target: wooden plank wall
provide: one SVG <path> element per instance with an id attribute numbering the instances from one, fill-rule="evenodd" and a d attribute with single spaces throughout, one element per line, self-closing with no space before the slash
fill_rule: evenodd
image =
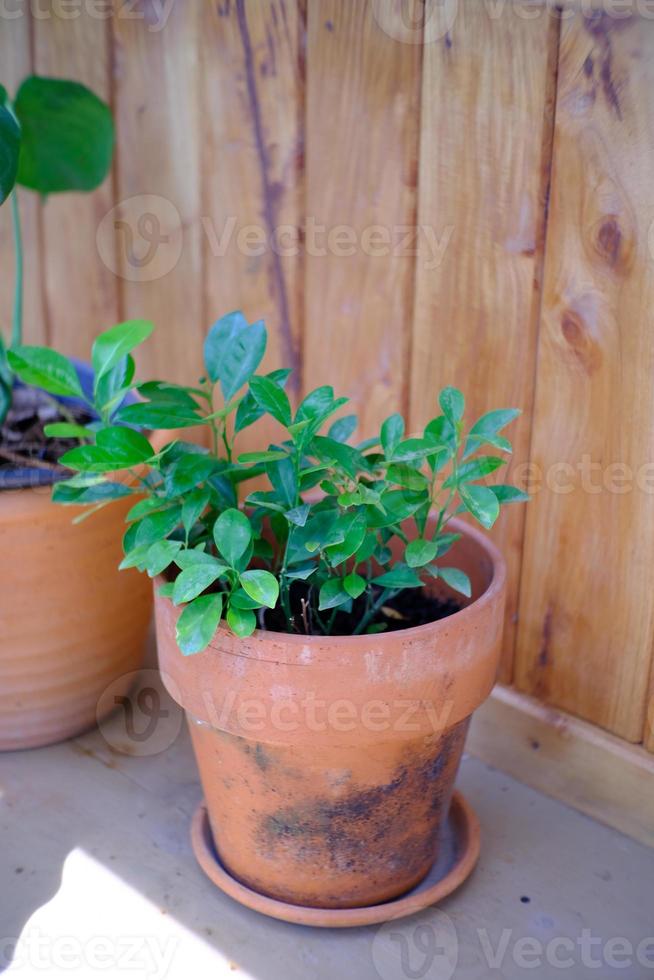
<path id="1" fill-rule="evenodd" d="M 215 317 L 235 307 L 267 321 L 271 338 L 267 366 L 293 366 L 292 395 L 325 381 L 352 397 L 364 435 L 393 410 L 406 411 L 413 432 L 433 414 L 438 388 L 451 382 L 465 389 L 472 414 L 501 405 L 520 405 L 513 478 L 535 477 L 533 503 L 506 514 L 495 534 L 508 558 L 511 582 L 502 681 L 654 751 L 654 593 L 651 582 L 654 530 L 652 449 L 654 445 L 654 103 L 654 22 L 626 10 L 582 16 L 571 1 L 560 18 L 554 7 L 461 0 L 456 4 L 395 0 L 191 0 L 165 5 L 140 0 L 104 19 L 83 3 L 71 18 L 58 3 L 0 25 L 1 80 L 11 89 L 29 71 L 80 78 L 111 100 L 119 142 L 112 178 L 91 197 L 71 195 L 44 203 L 21 193 L 26 242 L 28 339 L 84 356 L 97 332 L 121 317 L 150 316 L 159 329 L 140 362 L 140 371 L 193 381 L 201 369 L 201 340 Z M 8 209 L 0 211 L 0 302 L 4 322 L 9 319 L 12 265 Z"/>

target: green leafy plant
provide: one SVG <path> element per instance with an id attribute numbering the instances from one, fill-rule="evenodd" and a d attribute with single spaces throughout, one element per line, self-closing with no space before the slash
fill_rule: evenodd
<path id="1" fill-rule="evenodd" d="M 222 616 L 236 636 L 248 636 L 272 614 L 277 627 L 292 632 L 328 634 L 338 627 L 338 613 L 346 613 L 354 634 L 378 629 L 377 611 L 405 590 L 418 589 L 430 578 L 439 578 L 466 597 L 471 593 L 469 578 L 446 559 L 458 535 L 447 528 L 452 515 L 467 512 L 487 529 L 493 525 L 503 504 L 528 499 L 521 490 L 506 484 L 485 485 L 485 479 L 502 466 L 512 446 L 501 432 L 519 413 L 514 408 L 489 412 L 464 431 L 464 396 L 452 387 L 440 392 L 438 413 L 418 436 L 407 436 L 401 415 L 390 415 L 375 438 L 352 443 L 357 421 L 355 415 L 337 415 L 347 402 L 326 385 L 309 392 L 294 411 L 285 391 L 289 370 L 257 374 L 267 344 L 263 322 L 251 324 L 237 311 L 218 320 L 207 335 L 204 349 L 206 376 L 190 388 L 162 381 L 135 381 L 132 350 L 148 336 L 153 326 L 138 320 L 119 325 L 99 336 L 93 345 L 94 393 L 89 405 L 99 421 L 80 429 L 62 423 L 49 427 L 50 434 L 79 437 L 81 443 L 59 459 L 75 475 L 54 487 L 55 501 L 98 508 L 117 498 L 134 494 L 135 502 L 128 514 L 122 568 L 135 567 L 153 576 L 167 573 L 162 592 L 183 608 L 177 625 L 177 641 L 185 654 L 206 648 Z M 45 348 L 25 347 L 9 355 L 15 372 L 54 393 L 74 387 L 73 374 Z M 267 414 L 278 423 L 279 438 L 260 452 L 237 452 L 239 434 Z M 182 429 L 199 425 L 208 427 L 211 449 L 176 437 L 155 453 L 144 429 Z M 247 493 L 247 481 L 263 475 L 267 487 Z M 123 406 L 127 392 L 134 392 L 140 400 Z"/>
<path id="2" fill-rule="evenodd" d="M 20 218 L 16 184 L 45 195 L 68 191 L 91 191 L 104 180 L 111 165 L 114 140 L 114 129 L 109 107 L 84 85 L 73 81 L 32 76 L 23 80 L 12 102 L 4 86 L 0 86 L 0 204 L 10 199 L 16 261 L 16 275 L 12 323 L 9 344 L 0 337 L 0 423 L 4 420 L 11 404 L 13 376 L 6 349 L 9 345 L 19 357 L 23 336 L 23 251 Z M 53 352 L 49 369 L 53 370 L 58 357 Z M 54 394 L 71 394 L 69 390 L 60 390 Z M 72 382 L 70 377 L 63 387 L 70 388 Z"/>

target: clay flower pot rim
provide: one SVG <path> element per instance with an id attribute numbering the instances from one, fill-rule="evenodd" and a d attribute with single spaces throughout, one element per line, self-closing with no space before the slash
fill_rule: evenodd
<path id="1" fill-rule="evenodd" d="M 479 610 L 493 601 L 498 592 L 503 588 L 506 577 L 506 563 L 500 551 L 487 535 L 464 521 L 454 518 L 448 524 L 448 528 L 473 540 L 490 559 L 492 567 L 492 577 L 488 586 L 479 597 L 458 611 L 442 619 L 421 625 L 387 633 L 347 635 L 299 634 L 257 629 L 246 640 L 250 642 L 274 642 L 292 646 L 304 647 L 308 644 L 317 648 L 323 645 L 329 648 L 352 647 L 370 648 L 371 641 L 383 645 L 391 635 L 396 641 L 399 635 L 408 642 L 429 632 L 444 633 L 453 622 L 459 624 L 476 615 Z M 214 650 L 223 653 L 224 649 L 215 645 L 215 640 L 221 633 L 228 632 L 236 641 L 225 620 L 221 621 L 216 633 L 205 651 Z M 155 589 L 166 583 L 166 579 L 161 574 L 152 581 Z M 172 606 L 172 600 L 166 597 L 163 601 Z"/>

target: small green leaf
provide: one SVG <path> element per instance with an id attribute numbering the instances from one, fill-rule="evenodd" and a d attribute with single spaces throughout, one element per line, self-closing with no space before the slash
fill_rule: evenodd
<path id="1" fill-rule="evenodd" d="M 499 457 L 489 456 L 480 456 L 464 464 L 458 469 L 455 480 L 453 475 L 446 480 L 443 485 L 446 488 L 476 481 L 482 479 L 504 465 L 506 465 L 506 460 Z"/>
<path id="2" fill-rule="evenodd" d="M 187 536 L 204 511 L 210 499 L 210 491 L 207 489 L 197 489 L 188 493 L 183 500 L 181 517 L 183 526 Z"/>
<path id="3" fill-rule="evenodd" d="M 439 403 L 442 411 L 447 419 L 452 425 L 456 425 L 462 418 L 465 410 L 465 402 L 463 394 L 457 389 L 453 387 L 446 387 L 441 392 L 439 398 Z"/>
<path id="4" fill-rule="evenodd" d="M 230 595 L 230 606 L 236 609 L 243 610 L 256 610 L 261 607 L 261 603 L 251 598 L 242 588 L 238 588 Z"/>
<path id="5" fill-rule="evenodd" d="M 500 504 L 506 504 L 516 502 L 527 502 L 530 498 L 528 493 L 512 485 L 490 485 L 488 488 L 496 497 Z"/>
<path id="6" fill-rule="evenodd" d="M 343 580 L 343 588 L 352 598 L 356 599 L 364 592 L 367 586 L 366 580 L 360 575 L 354 572 L 345 576 Z"/>
<path id="7" fill-rule="evenodd" d="M 118 324 L 100 334 L 95 340 L 92 347 L 92 365 L 94 370 L 96 391 L 101 378 L 116 367 L 119 362 L 135 348 L 148 338 L 154 329 L 153 324 L 149 321 L 135 319 Z"/>
<path id="8" fill-rule="evenodd" d="M 114 129 L 110 108 L 89 89 L 78 82 L 61 79 L 32 76 L 23 81 L 16 96 L 14 110 L 21 127 L 21 144 L 17 178 L 19 183 L 44 195 L 57 192 L 78 190 L 89 191 L 100 185 L 108 174 L 111 164 L 114 140 Z"/>
<path id="9" fill-rule="evenodd" d="M 125 556 L 118 566 L 119 570 L 123 570 L 134 567 L 138 568 L 141 571 L 145 571 L 145 568 L 151 544 L 150 542 L 145 542 L 127 550 Z"/>
<path id="10" fill-rule="evenodd" d="M 220 577 L 228 570 L 228 566 L 213 556 L 197 548 L 181 550 L 175 560 L 178 567 L 184 570 L 201 566 L 212 569 L 215 573 L 216 577 Z"/>
<path id="11" fill-rule="evenodd" d="M 179 524 L 181 513 L 181 508 L 178 504 L 171 508 L 147 515 L 132 526 L 135 544 L 152 543 L 159 539 L 167 537 Z"/>
<path id="12" fill-rule="evenodd" d="M 270 450 L 266 451 L 241 453 L 238 458 L 238 462 L 242 464 L 257 464 L 270 462 L 286 458 L 288 454 L 282 451 L 277 451 Z"/>
<path id="13" fill-rule="evenodd" d="M 0 205 L 4 202 L 10 194 L 15 184 L 18 169 L 21 135 L 19 126 L 12 112 L 4 103 L 0 107 Z"/>
<path id="14" fill-rule="evenodd" d="M 256 376 L 250 380 L 249 389 L 258 405 L 284 426 L 290 426 L 292 417 L 289 399 L 282 387 L 268 377 Z"/>
<path id="15" fill-rule="evenodd" d="M 95 437 L 93 432 L 80 425 L 64 422 L 58 423 L 51 423 L 44 426 L 44 434 L 49 438 L 66 438 L 87 439 Z"/>
<path id="16" fill-rule="evenodd" d="M 113 468 L 118 469 L 137 465 L 154 456 L 154 450 L 148 440 L 139 432 L 130 428 L 121 426 L 112 426 L 99 430 L 96 435 L 96 446 L 109 457 Z"/>
<path id="17" fill-rule="evenodd" d="M 173 594 L 173 601 L 176 605 L 191 601 L 203 592 L 216 581 L 219 576 L 212 565 L 195 565 L 180 572 L 176 579 Z"/>
<path id="18" fill-rule="evenodd" d="M 311 504 L 305 503 L 289 510 L 285 512 L 285 516 L 288 521 L 293 524 L 300 527 L 304 527 L 310 512 Z"/>
<path id="19" fill-rule="evenodd" d="M 82 445 L 65 452 L 59 459 L 59 464 L 74 470 L 103 473 L 111 471 L 115 466 L 112 457 L 96 445 Z"/>
<path id="20" fill-rule="evenodd" d="M 401 589 L 421 586 L 422 582 L 416 572 L 404 565 L 398 564 L 391 570 L 373 579 L 373 583 L 389 589 Z"/>
<path id="21" fill-rule="evenodd" d="M 182 653 L 186 655 L 200 652 L 206 648 L 215 634 L 221 619 L 223 604 L 223 596 L 219 594 L 211 594 L 197 598 L 184 608 L 177 623 L 176 632 L 177 643 Z"/>
<path id="22" fill-rule="evenodd" d="M 407 464 L 401 463 L 394 463 L 386 470 L 387 479 L 391 482 L 412 490 L 420 491 L 428 488 L 429 482 L 422 472 Z"/>
<path id="23" fill-rule="evenodd" d="M 436 556 L 438 549 L 438 543 L 424 539 L 415 539 L 408 544 L 405 551 L 405 560 L 407 565 L 411 568 L 421 567 L 432 561 Z"/>
<path id="24" fill-rule="evenodd" d="M 329 561 L 332 566 L 340 565 L 357 552 L 365 539 L 367 528 L 367 515 L 364 507 L 357 511 L 344 515 L 333 525 L 332 530 L 344 528 L 345 532 L 343 540 L 332 545 L 324 548 Z"/>
<path id="25" fill-rule="evenodd" d="M 131 355 L 126 355 L 109 371 L 100 378 L 95 386 L 94 400 L 97 407 L 102 411 L 112 413 L 124 398 L 133 380 L 135 371 L 135 363 Z"/>
<path id="26" fill-rule="evenodd" d="M 491 529 L 499 514 L 500 505 L 496 495 L 488 487 L 472 484 L 460 485 L 459 492 L 463 506 L 469 512 L 486 528 Z"/>
<path id="27" fill-rule="evenodd" d="M 113 481 L 104 481 L 83 487 L 71 487 L 71 481 L 63 481 L 53 486 L 52 501 L 63 504 L 91 504 L 116 500 L 130 495 L 134 492 L 132 488 Z"/>
<path id="28" fill-rule="evenodd" d="M 250 610 L 244 610 L 230 605 L 227 614 L 227 624 L 236 636 L 240 638 L 244 638 L 252 634 L 256 628 L 256 615 Z"/>
<path id="29" fill-rule="evenodd" d="M 317 569 L 317 565 L 313 564 L 311 565 L 307 565 L 288 568 L 285 574 L 287 578 L 305 580 L 309 578 Z"/>
<path id="30" fill-rule="evenodd" d="M 274 575 L 268 571 L 256 569 L 251 569 L 240 574 L 240 583 L 247 594 L 261 605 L 272 608 L 276 605 L 279 595 L 279 585 Z"/>
<path id="31" fill-rule="evenodd" d="M 170 582 L 166 582 L 157 588 L 157 594 L 162 597 L 171 599 L 174 588 L 174 583 Z"/>
<path id="32" fill-rule="evenodd" d="M 402 441 L 396 445 L 393 455 L 394 462 L 419 462 L 442 453 L 442 447 L 435 445 L 429 440 L 422 438 L 411 438 Z"/>
<path id="33" fill-rule="evenodd" d="M 511 452 L 511 446 L 508 441 L 497 435 L 503 428 L 521 414 L 520 409 L 497 409 L 489 412 L 480 417 L 471 428 L 464 448 L 463 459 L 468 457 L 486 442 L 505 451 Z"/>
<path id="34" fill-rule="evenodd" d="M 83 397 L 83 392 L 76 372 L 71 362 L 57 351 L 44 347 L 23 345 L 7 350 L 7 357 L 12 368 L 24 383 L 39 387 L 53 395 Z"/>
<path id="35" fill-rule="evenodd" d="M 166 403 L 145 402 L 126 405 L 120 408 L 116 414 L 116 420 L 129 425 L 137 425 L 145 428 L 156 429 L 162 428 L 173 429 L 195 426 L 203 422 L 199 412 L 194 412 L 189 409 Z"/>
<path id="36" fill-rule="evenodd" d="M 204 344 L 204 356 L 207 373 L 211 381 L 220 383 L 225 402 L 229 402 L 240 389 L 250 378 L 262 360 L 266 347 L 266 330 L 262 320 L 248 326 L 246 318 L 240 311 L 235 311 L 220 318 L 210 329 Z"/>
<path id="37" fill-rule="evenodd" d="M 252 530 L 248 519 L 244 513 L 234 508 L 230 508 L 222 513 L 214 524 L 213 534 L 216 545 L 220 553 L 230 566 L 234 567 L 239 558 L 245 553 L 252 539 Z"/>
<path id="38" fill-rule="evenodd" d="M 149 548 L 146 559 L 146 569 L 149 576 L 153 577 L 164 571 L 171 563 L 175 558 L 182 546 L 181 542 L 172 540 L 162 540 L 156 542 Z"/>
<path id="39" fill-rule="evenodd" d="M 344 587 L 343 580 L 341 577 L 327 579 L 320 588 L 319 597 L 319 610 L 324 610 L 340 606 L 351 600 L 351 597 Z"/>
<path id="40" fill-rule="evenodd" d="M 442 568 L 438 567 L 438 574 L 443 580 L 449 586 L 467 597 L 471 597 L 472 591 L 470 579 L 464 572 L 456 568 Z"/>
<path id="41" fill-rule="evenodd" d="M 234 432 L 236 434 L 262 417 L 264 413 L 264 409 L 259 406 L 250 392 L 248 391 L 241 400 L 238 405 L 234 426 Z M 283 386 L 292 372 L 287 369 L 279 369 L 264 376 Z"/>
<path id="42" fill-rule="evenodd" d="M 339 442 L 346 442 L 354 432 L 358 423 L 357 415 L 351 414 L 336 420 L 330 427 L 327 434 L 329 438 Z"/>
<path id="43" fill-rule="evenodd" d="M 383 423 L 381 429 L 381 444 L 387 459 L 393 457 L 396 448 L 404 435 L 405 425 L 403 418 L 399 413 L 395 413 L 387 418 Z"/>

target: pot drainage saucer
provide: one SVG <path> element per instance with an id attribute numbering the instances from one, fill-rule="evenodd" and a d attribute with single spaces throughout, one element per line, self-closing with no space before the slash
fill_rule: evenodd
<path id="1" fill-rule="evenodd" d="M 326 909 L 295 905 L 260 894 L 234 878 L 220 862 L 215 849 L 205 803 L 200 804 L 193 817 L 191 832 L 192 847 L 200 865 L 211 881 L 229 896 L 250 909 L 284 921 L 315 927 L 354 927 L 380 923 L 413 914 L 440 901 L 454 891 L 471 873 L 479 856 L 480 842 L 479 824 L 476 815 L 461 793 L 457 791 L 453 797 L 447 821 L 443 829 L 439 857 L 424 880 L 407 893 L 396 899 L 375 905 L 348 909 Z"/>

